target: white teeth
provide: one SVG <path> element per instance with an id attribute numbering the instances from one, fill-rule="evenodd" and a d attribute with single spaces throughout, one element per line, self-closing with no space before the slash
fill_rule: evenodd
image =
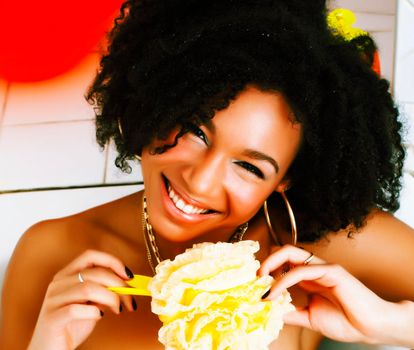
<path id="1" fill-rule="evenodd" d="M 208 210 L 195 207 L 189 204 L 186 204 L 185 201 L 176 194 L 169 184 L 168 185 L 168 194 L 171 199 L 177 208 L 186 213 L 187 214 L 203 214 L 208 212 Z"/>
<path id="2" fill-rule="evenodd" d="M 197 209 L 194 208 L 190 205 L 184 205 L 186 206 L 182 209 L 185 213 L 189 214 L 193 214 L 197 212 Z"/>
<path id="3" fill-rule="evenodd" d="M 180 208 L 178 209 L 183 210 L 185 206 L 185 204 L 180 198 L 175 204 L 177 208 Z"/>
<path id="4" fill-rule="evenodd" d="M 170 198 L 173 199 L 175 194 L 173 190 L 172 190 L 170 186 L 168 186 L 168 193 Z"/>

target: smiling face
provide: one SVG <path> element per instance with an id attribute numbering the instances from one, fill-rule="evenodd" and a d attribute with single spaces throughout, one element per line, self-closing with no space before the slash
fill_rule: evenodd
<path id="1" fill-rule="evenodd" d="M 208 233 L 209 237 L 229 237 L 236 227 L 250 219 L 260 208 L 267 197 L 275 190 L 282 186 L 284 177 L 300 146 L 301 134 L 300 124 L 294 124 L 291 117 L 292 113 L 285 99 L 281 94 L 261 91 L 249 86 L 225 109 L 217 112 L 208 125 L 194 126 L 191 131 L 178 139 L 177 145 L 160 154 L 151 154 L 151 150 L 175 139 L 178 130 L 171 133 L 169 140 L 163 142 L 156 140 L 142 152 L 142 167 L 149 213 L 152 224 L 157 235 L 172 241 L 181 242 L 195 239 Z"/>

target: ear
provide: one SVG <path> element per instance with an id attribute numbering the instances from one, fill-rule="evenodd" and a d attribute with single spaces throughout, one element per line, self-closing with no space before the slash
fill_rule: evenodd
<path id="1" fill-rule="evenodd" d="M 291 185 L 291 182 L 289 178 L 283 178 L 280 183 L 276 186 L 275 191 L 281 193 L 279 192 L 283 192 L 289 189 Z"/>

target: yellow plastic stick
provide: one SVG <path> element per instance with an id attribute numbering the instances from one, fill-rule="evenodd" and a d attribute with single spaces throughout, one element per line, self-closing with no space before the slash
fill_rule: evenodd
<path id="1" fill-rule="evenodd" d="M 126 281 L 129 287 L 108 287 L 109 290 L 114 292 L 118 294 L 127 295 L 134 295 L 151 296 L 151 294 L 149 290 L 148 289 L 148 285 L 151 280 L 151 277 L 142 275 L 134 275 L 133 279 Z"/>

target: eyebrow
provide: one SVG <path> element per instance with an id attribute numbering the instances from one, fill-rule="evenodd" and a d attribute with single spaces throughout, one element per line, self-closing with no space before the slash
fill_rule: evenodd
<path id="1" fill-rule="evenodd" d="M 211 133 L 215 134 L 216 130 L 216 128 L 214 124 L 211 119 L 209 119 L 205 121 L 206 122 L 201 125 L 204 125 Z"/>
<path id="2" fill-rule="evenodd" d="M 271 157 L 259 151 L 251 149 L 246 149 L 243 153 L 243 155 L 253 159 L 266 161 L 270 163 L 274 168 L 276 173 L 280 172 L 279 171 L 279 166 L 277 162 Z"/>

